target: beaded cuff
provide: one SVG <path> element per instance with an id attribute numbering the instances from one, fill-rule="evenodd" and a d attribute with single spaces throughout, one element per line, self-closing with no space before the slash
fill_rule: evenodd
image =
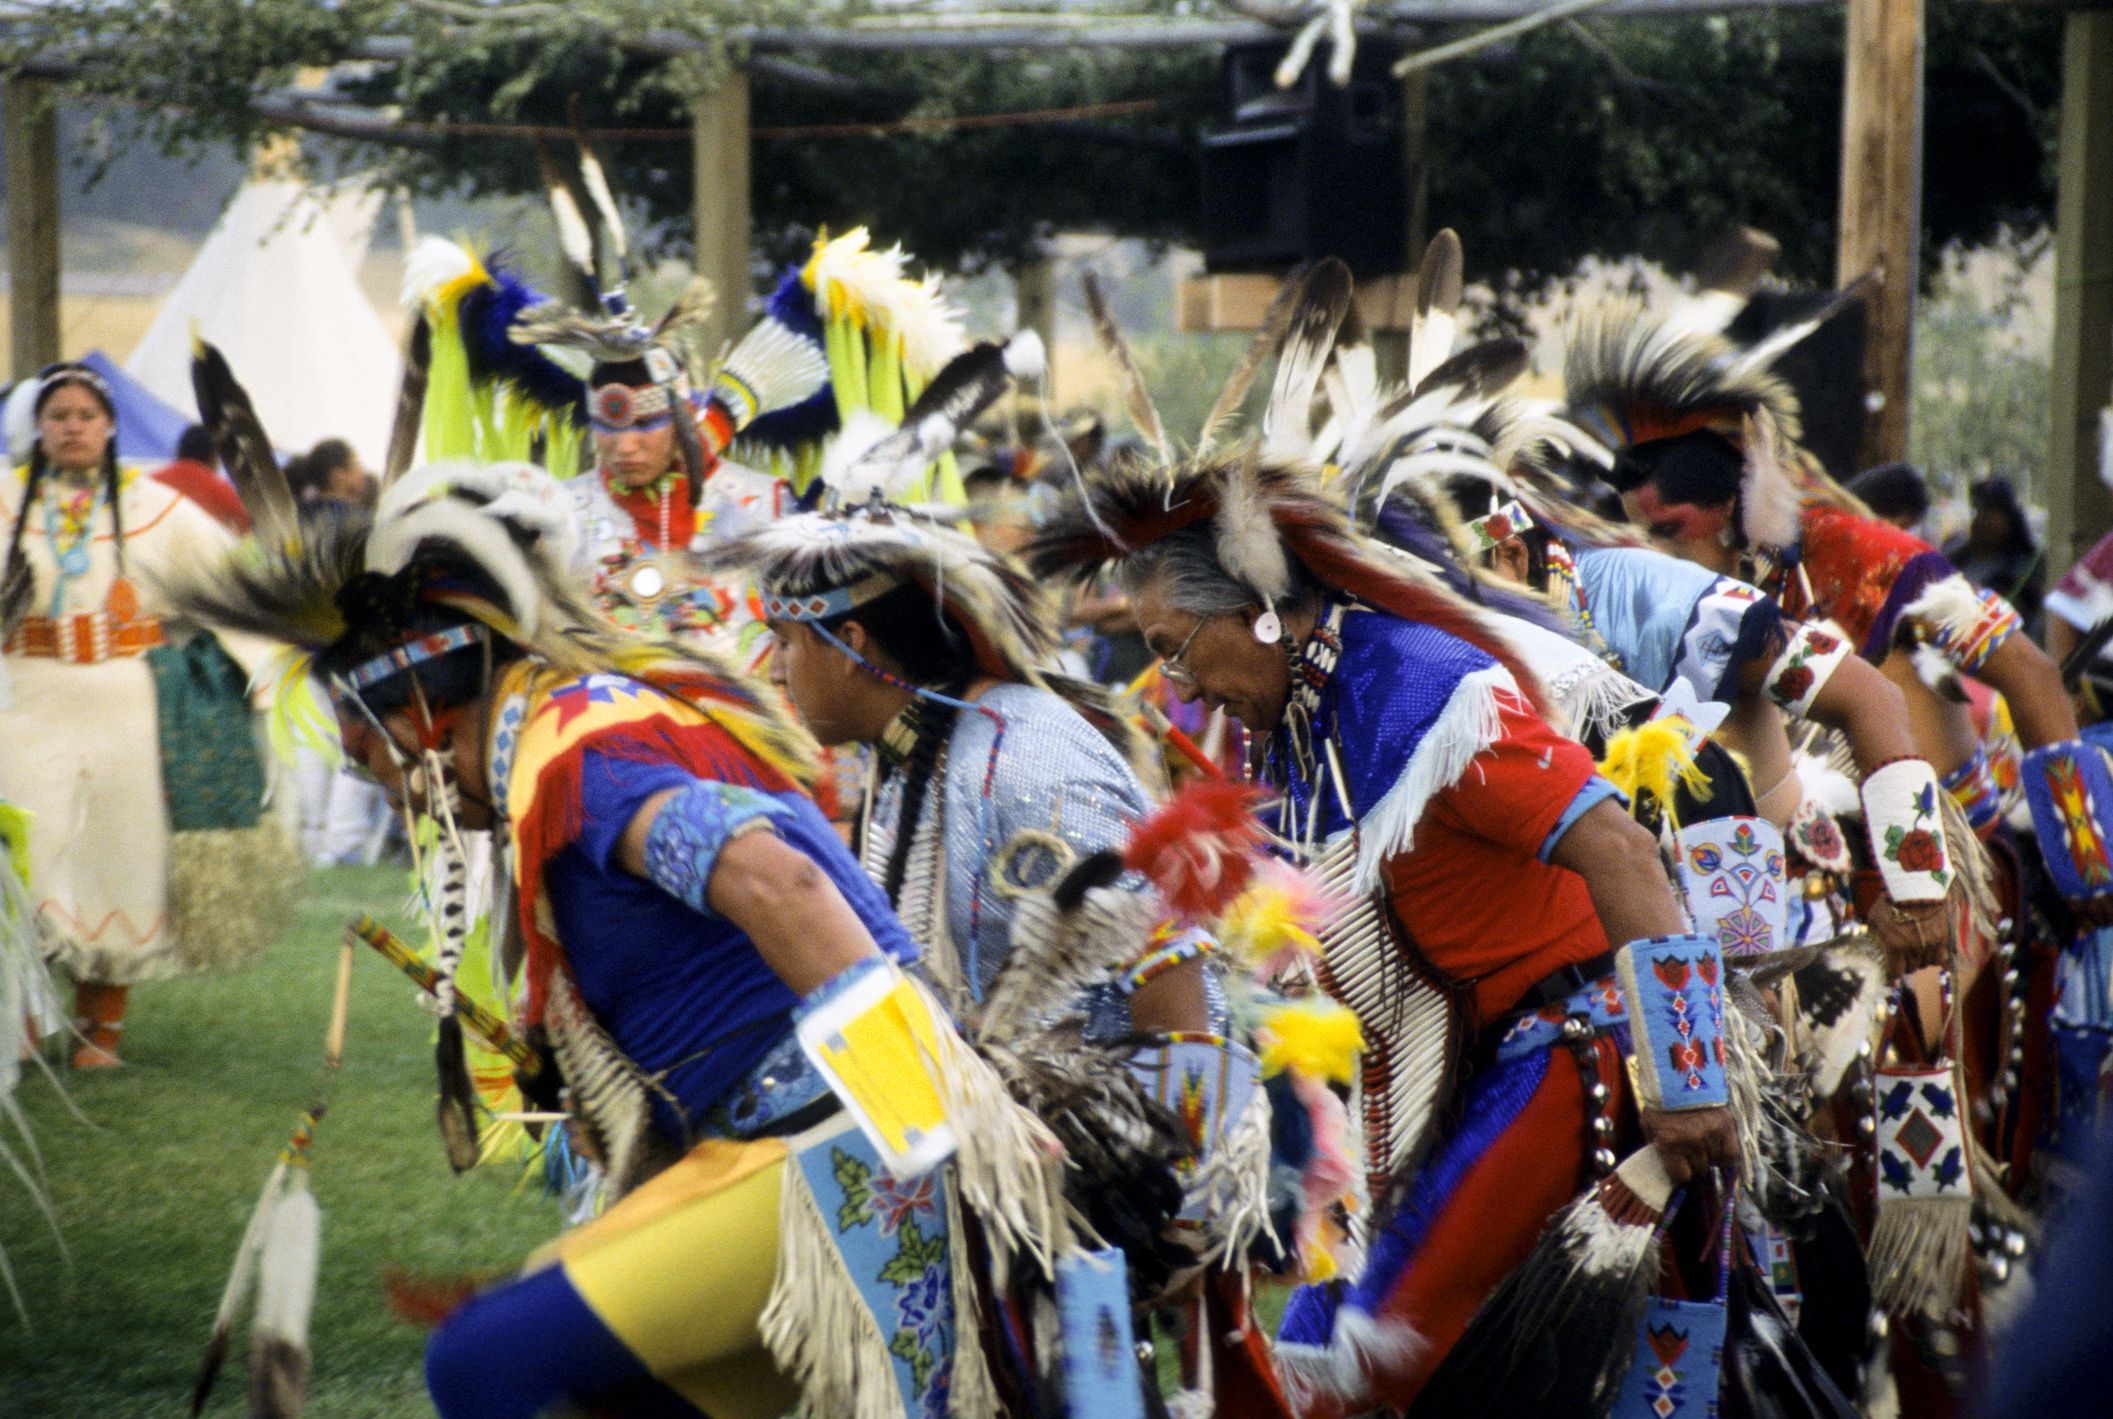
<path id="1" fill-rule="evenodd" d="M 795 1031 L 804 1052 L 884 1161 L 887 1171 L 899 1179 L 920 1177 L 951 1157 L 958 1145 L 936 1073 L 947 1054 L 940 1037 L 952 1029 L 899 967 L 879 956 L 850 965 L 801 1000 L 794 1013 Z"/>
<path id="2" fill-rule="evenodd" d="M 2025 756 L 2022 780 L 2031 817 L 2051 879 L 2065 898 L 2077 901 L 2098 899 L 2113 892 L 2113 854 L 2109 854 L 2107 812 L 2113 805 L 2113 776 L 2109 776 L 2106 752 L 2081 740 L 2070 740 L 2033 750 Z"/>
<path id="3" fill-rule="evenodd" d="M 1944 900 L 1953 879 L 1938 796 L 1940 791 L 1933 768 L 1923 759 L 1901 759 L 1886 763 L 1866 778 L 1861 793 L 1870 844 L 1889 899 L 1896 905 L 1916 905 Z"/>
<path id="4" fill-rule="evenodd" d="M 1787 712 L 1795 716 L 1805 715 L 1833 672 L 1851 654 L 1851 647 L 1841 637 L 1810 624 L 1799 627 L 1768 672 L 1765 681 L 1767 694 Z"/>
<path id="5" fill-rule="evenodd" d="M 1721 956 L 1717 942 L 1705 936 L 1685 934 L 1635 940 L 1616 953 L 1616 973 L 1632 1033 L 1637 1088 L 1643 1108 L 1669 1111 L 1723 1107 L 1729 1096 L 1722 1037 Z"/>

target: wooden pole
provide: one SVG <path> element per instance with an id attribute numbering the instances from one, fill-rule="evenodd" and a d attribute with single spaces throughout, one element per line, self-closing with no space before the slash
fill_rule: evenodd
<path id="1" fill-rule="evenodd" d="M 2066 18 L 2062 106 L 2059 123 L 2054 327 L 2051 381 L 2051 431 L 2047 492 L 2050 513 L 2047 560 L 2050 576 L 2058 575 L 2113 524 L 2113 510 L 2098 471 L 2098 420 L 2113 395 L 2113 10 L 2072 11 Z"/>
<path id="2" fill-rule="evenodd" d="M 1866 421 L 1859 453 L 1859 468 L 1908 457 L 1912 331 L 1919 256 L 1923 51 L 1923 0 L 1849 0 L 1847 15 L 1837 282 L 1844 285 L 1876 265 L 1883 265 L 1884 281 L 1870 302 L 1864 381 L 1876 406 Z"/>
<path id="3" fill-rule="evenodd" d="M 1051 367 L 1046 387 L 1054 390 L 1054 365 L 1057 354 L 1057 310 L 1056 299 L 1057 267 L 1054 255 L 1045 250 L 1023 258 L 1013 271 L 1016 307 L 1015 332 L 1033 329 L 1042 338 Z"/>
<path id="4" fill-rule="evenodd" d="M 715 284 L 717 299 L 705 333 L 704 348 L 716 353 L 746 331 L 751 290 L 750 256 L 752 232 L 750 160 L 750 99 L 748 74 L 737 70 L 726 75 L 713 93 L 695 99 L 692 111 L 696 269 Z"/>
<path id="5" fill-rule="evenodd" d="M 60 358 L 60 195 L 55 112 L 45 82 L 15 74 L 5 81 L 4 106 L 10 301 L 11 367 L 15 378 L 25 378 Z"/>
<path id="6" fill-rule="evenodd" d="M 1418 270 L 1427 236 L 1429 188 L 1428 181 L 1428 136 L 1427 69 L 1417 68 L 1399 77 L 1403 127 L 1401 155 L 1406 177 L 1408 210 L 1405 226 L 1405 249 L 1403 255 L 1404 289 L 1413 285 L 1413 273 Z M 1383 384 L 1406 378 L 1408 355 L 1407 315 L 1403 312 L 1396 328 L 1373 331 L 1372 340 L 1378 373 Z M 1413 304 L 1415 291 L 1407 289 L 1408 300 Z"/>

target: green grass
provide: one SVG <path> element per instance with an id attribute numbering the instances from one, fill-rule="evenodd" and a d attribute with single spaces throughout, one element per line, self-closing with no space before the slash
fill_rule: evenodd
<path id="1" fill-rule="evenodd" d="M 0 1300 L 0 1416 L 46 1419 L 180 1419 L 240 1233 L 271 1165 L 322 1078 L 321 1053 L 342 925 L 358 911 L 372 911 L 403 932 L 401 869 L 333 869 L 315 874 L 291 936 L 247 972 L 141 985 L 132 994 L 121 1070 L 63 1076 L 81 1122 L 40 1074 L 26 1075 L 18 1092 L 45 1158 L 47 1191 L 59 1219 L 66 1255 L 13 1177 L 0 1174 L 0 1238 L 30 1310 L 28 1327 Z M 344 1063 L 315 1143 L 312 1185 L 323 1214 L 322 1264 L 312 1328 L 308 1419 L 394 1419 L 432 1414 L 422 1379 L 423 1332 L 386 1312 L 380 1279 L 386 1265 L 428 1275 L 507 1271 L 561 1228 L 556 1205 L 509 1166 L 452 1176 L 434 1125 L 430 1018 L 412 1003 L 414 988 L 364 948 L 356 960 Z M 207 1416 L 246 1415 L 245 1331 L 240 1329 Z M 1273 1289 L 1257 1299 L 1271 1329 L 1284 1297 Z M 1172 1385 L 1174 1345 L 1161 1344 L 1161 1376 Z"/>
<path id="2" fill-rule="evenodd" d="M 0 1175 L 0 1236 L 30 1310 L 28 1327 L 0 1301 L 0 1415 L 68 1419 L 152 1419 L 181 1415 L 240 1232 L 275 1157 L 317 1087 L 340 929 L 350 914 L 401 904 L 404 874 L 387 868 L 318 872 L 290 937 L 248 972 L 143 985 L 133 992 L 121 1070 L 65 1076 L 80 1122 L 41 1076 L 25 1076 L 18 1095 L 32 1119 L 70 1263 L 14 1178 Z M 431 1413 L 422 1379 L 423 1333 L 386 1313 L 379 1279 L 384 1265 L 435 1274 L 509 1269 L 560 1227 L 556 1206 L 535 1187 L 514 1191 L 515 1169 L 484 1169 L 458 1180 L 447 1167 L 432 1116 L 431 1020 L 411 1003 L 412 987 L 364 948 L 356 961 L 345 1058 L 314 1148 L 313 1188 L 323 1213 L 322 1266 L 312 1332 L 311 1419 L 386 1419 Z M 243 1336 L 242 1332 L 207 1415 L 246 1414 Z"/>

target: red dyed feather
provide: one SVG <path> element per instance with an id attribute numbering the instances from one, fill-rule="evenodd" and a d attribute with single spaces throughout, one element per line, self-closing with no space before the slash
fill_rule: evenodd
<path id="1" fill-rule="evenodd" d="M 393 1267 L 384 1267 L 381 1278 L 386 1308 L 397 1318 L 427 1329 L 436 1328 L 471 1299 L 479 1290 L 501 1278 L 494 1276 L 460 1275 L 438 1276 L 419 1275 Z"/>
<path id="2" fill-rule="evenodd" d="M 1196 781 L 1157 810 L 1133 825 L 1125 855 L 1125 864 L 1146 876 L 1174 909 L 1195 920 L 1216 917 L 1250 884 L 1257 866 L 1257 850 L 1266 838 L 1256 811 L 1265 796 L 1249 785 L 1232 781 Z"/>

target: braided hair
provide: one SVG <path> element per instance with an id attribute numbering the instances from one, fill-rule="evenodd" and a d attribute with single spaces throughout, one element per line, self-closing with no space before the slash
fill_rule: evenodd
<path id="1" fill-rule="evenodd" d="M 909 684 L 960 699 L 977 672 L 971 639 L 955 619 L 941 612 L 924 589 L 907 583 L 820 624 L 833 635 L 841 636 L 841 626 L 854 621 L 863 627 L 872 644 L 895 664 Z M 881 883 L 891 903 L 897 905 L 906 875 L 911 845 L 943 750 L 961 713 L 955 706 L 920 697 L 911 706 L 915 735 L 913 749 L 896 772 L 903 776 L 903 796 L 896 837 Z"/>
<path id="2" fill-rule="evenodd" d="M 0 572 L 0 628 L 10 634 L 27 613 L 34 590 L 34 577 L 22 548 L 24 530 L 41 487 L 51 470 L 40 436 L 31 445 L 22 499 L 9 534 L 4 572 Z M 33 407 L 38 415 L 57 390 L 69 386 L 81 387 L 95 398 L 113 422 L 112 437 L 106 442 L 99 471 L 112 521 L 114 550 L 120 577 L 125 573 L 125 552 L 115 431 L 116 410 L 100 378 L 85 366 L 70 364 L 56 366 L 41 376 Z"/>

